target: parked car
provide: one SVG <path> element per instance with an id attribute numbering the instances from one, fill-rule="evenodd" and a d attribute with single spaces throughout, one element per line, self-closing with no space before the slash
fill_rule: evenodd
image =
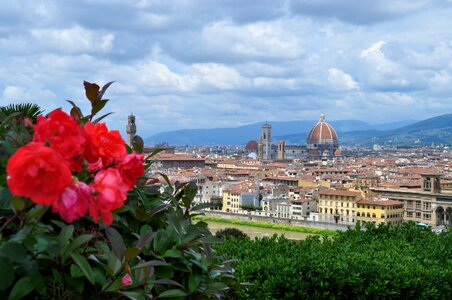
<path id="1" fill-rule="evenodd" d="M 437 226 L 432 229 L 432 233 L 433 232 L 437 234 L 439 234 L 443 232 L 447 232 L 447 230 L 446 226 L 442 225 L 438 226 Z"/>

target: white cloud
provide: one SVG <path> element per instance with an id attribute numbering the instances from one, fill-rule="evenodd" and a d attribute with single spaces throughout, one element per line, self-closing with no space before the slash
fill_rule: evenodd
<path id="1" fill-rule="evenodd" d="M 450 111 L 452 63 L 452 7 L 433 1 L 386 0 L 378 1 L 344 0 L 305 0 L 301 1 L 275 0 L 249 1 L 238 0 L 222 1 L 192 0 L 158 1 L 85 0 L 82 5 L 77 0 L 57 1 L 48 0 L 26 1 L 4 0 L 0 13 L 0 101 L 19 101 L 26 98 L 47 108 L 60 107 L 69 108 L 64 99 L 79 100 L 84 109 L 89 105 L 84 99 L 83 79 L 101 84 L 115 80 L 107 95 L 111 100 L 106 110 L 116 113 L 107 119 L 112 128 L 124 129 L 124 123 L 131 109 L 137 114 L 141 127 L 154 132 L 171 129 L 237 125 L 269 119 L 314 119 L 326 107 L 331 119 L 345 118 L 374 120 L 375 116 L 388 121 L 427 117 Z"/>
<path id="2" fill-rule="evenodd" d="M 201 83 L 217 88 L 221 90 L 231 90 L 243 87 L 249 84 L 246 79 L 242 77 L 238 71 L 233 68 L 220 64 L 209 63 L 207 64 L 195 64 L 191 67 L 196 71 Z"/>
<path id="3" fill-rule="evenodd" d="M 30 98 L 30 96 L 22 87 L 16 86 L 11 86 L 7 85 L 3 91 L 3 96 L 5 99 L 9 99 L 14 101 L 17 100 L 28 101 L 26 100 Z"/>
<path id="4" fill-rule="evenodd" d="M 380 73 L 388 73 L 393 71 L 394 67 L 394 63 L 387 59 L 381 48 L 387 43 L 384 41 L 380 41 L 374 43 L 368 48 L 361 51 L 360 56 L 366 60 L 375 67 L 375 70 Z"/>
<path id="5" fill-rule="evenodd" d="M 339 69 L 335 68 L 330 68 L 328 71 L 328 80 L 333 86 L 335 88 L 343 90 L 354 90 L 359 89 L 359 85 L 358 84 L 350 75 Z"/>
<path id="6" fill-rule="evenodd" d="M 52 50 L 57 50 L 62 51 L 65 53 L 75 53 L 86 52 L 90 53 L 97 52 L 108 52 L 113 48 L 114 40 L 114 35 L 110 33 L 102 34 L 83 28 L 78 25 L 73 26 L 73 27 L 65 29 L 32 29 L 31 34 L 33 37 L 39 44 Z"/>

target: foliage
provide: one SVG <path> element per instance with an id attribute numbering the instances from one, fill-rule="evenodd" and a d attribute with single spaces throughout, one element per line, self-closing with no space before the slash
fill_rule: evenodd
<path id="1" fill-rule="evenodd" d="M 227 239 L 225 243 L 215 246 L 219 253 L 238 260 L 234 267 L 238 280 L 250 283 L 248 289 L 239 291 L 237 297 L 243 299 L 380 299 L 384 298 L 409 299 L 449 299 L 452 292 L 452 235 L 448 233 L 437 235 L 429 231 L 423 231 L 411 223 L 399 226 L 384 225 L 377 227 L 369 223 L 365 231 L 361 231 L 359 227 L 344 232 L 340 232 L 338 236 L 331 238 L 310 237 L 300 242 L 295 242 L 280 236 L 258 239 Z"/>
<path id="2" fill-rule="evenodd" d="M 59 215 L 52 213 L 49 205 L 38 205 L 26 197 L 12 194 L 6 182 L 5 167 L 10 157 L 22 146 L 28 143 L 33 136 L 33 126 L 28 128 L 22 119 L 17 125 L 11 119 L 4 119 L 0 126 L 5 134 L 1 136 L 0 144 L 3 149 L 7 144 L 8 151 L 2 152 L 3 158 L 0 162 L 1 179 L 0 184 L 0 299 L 32 298 L 37 299 L 139 299 L 182 298 L 199 299 L 223 297 L 225 291 L 236 284 L 229 262 L 222 262 L 210 245 L 221 241 L 209 232 L 205 222 L 193 223 L 191 219 L 192 203 L 197 191 L 196 185 L 192 183 L 172 185 L 165 174 L 161 174 L 167 184 L 163 186 L 145 186 L 135 183 L 127 195 L 127 199 L 122 207 L 113 211 L 113 219 L 110 226 L 105 223 L 98 224 L 88 216 L 77 219 L 71 224 L 62 223 Z M 108 100 L 102 98 L 110 83 L 101 88 L 95 84 L 85 82 L 85 90 L 92 107 L 90 114 L 84 115 L 72 100 L 71 116 L 81 125 L 97 122 L 108 114 L 95 119 L 95 115 L 104 107 Z M 84 166 L 83 171 L 72 173 L 75 177 L 91 180 Z M 21 143 L 9 143 L 8 135 Z M 43 186 L 44 190 L 52 186 Z"/>
<path id="3" fill-rule="evenodd" d="M 10 105 L 0 107 L 0 116 L 1 120 L 2 120 L 9 116 L 16 115 L 20 116 L 22 118 L 29 118 L 33 120 L 34 121 L 36 121 L 37 117 L 43 113 L 43 111 L 37 104 L 29 103 L 21 103 L 17 104 L 8 104 Z"/>
<path id="4" fill-rule="evenodd" d="M 243 205 L 239 207 L 242 209 L 250 211 L 261 210 L 262 210 L 262 206 L 247 205 Z"/>
<path id="5" fill-rule="evenodd" d="M 280 224 L 269 223 L 265 222 L 256 222 L 236 220 L 217 218 L 205 216 L 196 216 L 195 219 L 198 220 L 209 222 L 209 221 L 214 222 L 239 225 L 254 227 L 274 229 L 298 232 L 315 234 L 316 235 L 333 236 L 338 235 L 338 231 L 334 230 L 315 228 L 296 226 Z"/>
<path id="6" fill-rule="evenodd" d="M 221 230 L 220 230 L 215 233 L 215 236 L 222 239 L 227 239 L 232 237 L 237 238 L 248 238 L 248 236 L 242 231 L 236 228 L 225 228 Z"/>

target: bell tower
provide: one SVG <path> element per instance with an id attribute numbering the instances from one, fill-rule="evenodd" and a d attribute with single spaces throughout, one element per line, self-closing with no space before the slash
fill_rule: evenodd
<path id="1" fill-rule="evenodd" d="M 128 117 L 128 123 L 126 127 L 126 129 L 128 137 L 128 144 L 131 148 L 132 146 L 132 141 L 136 134 L 136 130 L 135 117 L 132 113 Z"/>
<path id="2" fill-rule="evenodd" d="M 271 154 L 271 125 L 267 123 L 266 123 L 261 126 L 261 135 L 263 146 L 263 160 L 266 161 L 270 160 L 272 159 Z"/>

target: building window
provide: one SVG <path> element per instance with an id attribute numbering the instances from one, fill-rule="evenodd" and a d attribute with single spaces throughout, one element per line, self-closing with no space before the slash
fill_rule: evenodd
<path id="1" fill-rule="evenodd" d="M 421 218 L 421 212 L 416 212 L 416 218 Z"/>

